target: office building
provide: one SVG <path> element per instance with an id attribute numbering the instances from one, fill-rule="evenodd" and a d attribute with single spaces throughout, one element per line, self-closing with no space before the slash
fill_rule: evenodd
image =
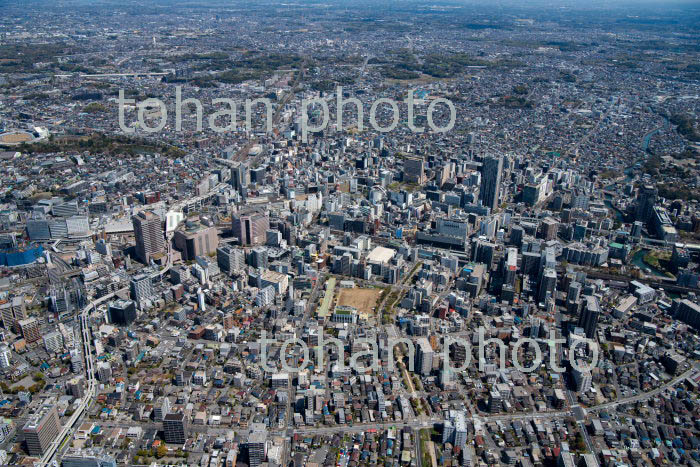
<path id="1" fill-rule="evenodd" d="M 515 284 L 517 272 L 517 248 L 507 248 L 506 253 L 503 259 L 502 270 L 503 279 L 503 283 L 513 286 Z"/>
<path id="2" fill-rule="evenodd" d="M 555 269 L 551 268 L 545 268 L 540 282 L 540 286 L 538 294 L 538 302 L 543 303 L 549 297 L 554 297 L 556 289 L 557 279 L 557 274 Z"/>
<path id="3" fill-rule="evenodd" d="M 640 238 L 642 235 L 643 226 L 643 222 L 639 221 L 635 221 L 632 226 L 631 233 L 630 232 L 631 237 L 636 238 Z"/>
<path id="4" fill-rule="evenodd" d="M 85 394 L 85 389 L 87 384 L 83 376 L 77 376 L 67 381 L 66 386 L 67 392 L 71 395 L 76 398 L 82 398 Z"/>
<path id="5" fill-rule="evenodd" d="M 125 326 L 129 326 L 136 320 L 137 316 L 136 306 L 134 302 L 135 301 L 119 299 L 110 303 L 108 309 L 109 323 Z"/>
<path id="6" fill-rule="evenodd" d="M 185 443 L 187 438 L 187 422 L 183 413 L 168 413 L 163 418 L 163 425 L 165 442 L 171 444 L 177 444 L 181 445 Z"/>
<path id="7" fill-rule="evenodd" d="M 267 435 L 267 431 L 253 431 L 249 434 L 246 446 L 248 453 L 249 461 L 248 465 L 251 467 L 258 467 L 264 462 L 266 455 Z"/>
<path id="8" fill-rule="evenodd" d="M 266 248 L 261 247 L 259 248 L 255 248 L 251 250 L 249 258 L 251 266 L 255 268 L 261 268 L 266 269 L 268 266 L 268 252 Z"/>
<path id="9" fill-rule="evenodd" d="M 212 226 L 204 226 L 195 222 L 185 222 L 183 226 L 175 232 L 173 239 L 175 247 L 181 253 L 183 261 L 192 261 L 198 256 L 205 256 L 215 252 L 218 246 L 219 240 L 216 227 Z"/>
<path id="10" fill-rule="evenodd" d="M 503 398 L 501 393 L 498 390 L 494 389 L 490 391 L 489 395 L 488 408 L 490 413 L 497 413 L 503 410 Z"/>
<path id="11" fill-rule="evenodd" d="M 56 406 L 53 402 L 46 402 L 38 410 L 31 415 L 25 424 L 22 429 L 24 436 L 27 449 L 30 455 L 35 456 L 42 456 L 59 433 L 61 428 L 57 411 Z"/>
<path id="12" fill-rule="evenodd" d="M 548 217 L 542 221 L 541 226 L 541 237 L 546 241 L 553 240 L 557 240 L 558 228 L 559 224 L 554 218 Z"/>
<path id="13" fill-rule="evenodd" d="M 244 250 L 228 245 L 224 245 L 217 248 L 217 263 L 221 271 L 223 271 L 228 274 L 241 273 L 245 267 L 245 254 Z"/>
<path id="14" fill-rule="evenodd" d="M 161 218 L 150 211 L 143 211 L 132 217 L 136 246 L 136 255 L 139 260 L 146 264 L 150 262 L 151 257 L 158 253 L 164 252 L 166 247 Z"/>
<path id="15" fill-rule="evenodd" d="M 97 367 L 97 378 L 100 382 L 107 383 L 110 381 L 112 374 L 111 365 L 107 362 L 98 362 Z"/>
<path id="16" fill-rule="evenodd" d="M 249 185 L 250 181 L 250 172 L 247 165 L 242 163 L 237 163 L 231 170 L 231 184 L 235 190 L 241 193 L 243 192 L 245 188 Z"/>
<path id="17" fill-rule="evenodd" d="M 149 275 L 144 274 L 140 274 L 133 277 L 130 284 L 131 291 L 132 297 L 136 302 L 140 302 L 144 300 L 152 297 L 154 293 L 151 279 Z"/>
<path id="18" fill-rule="evenodd" d="M 404 158 L 403 180 L 408 183 L 423 184 L 425 181 L 425 162 L 423 158 L 413 157 Z"/>
<path id="19" fill-rule="evenodd" d="M 266 242 L 266 233 L 269 228 L 269 219 L 267 215 L 257 213 L 246 215 L 242 215 L 234 218 L 232 224 L 232 232 L 234 237 L 238 239 L 240 244 L 245 246 L 256 245 L 264 245 Z"/>
<path id="20" fill-rule="evenodd" d="M 503 156 L 489 156 L 485 157 L 482 166 L 482 181 L 479 194 L 479 198 L 484 206 L 488 207 L 494 212 L 498 207 L 503 164 Z"/>

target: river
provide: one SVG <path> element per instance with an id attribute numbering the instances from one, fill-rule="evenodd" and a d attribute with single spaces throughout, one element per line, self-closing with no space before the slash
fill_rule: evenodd
<path id="1" fill-rule="evenodd" d="M 631 264 L 639 267 L 643 271 L 647 274 L 652 274 L 656 276 L 663 277 L 667 277 L 665 273 L 643 262 L 643 259 L 649 250 L 642 249 L 634 254 L 631 260 Z"/>

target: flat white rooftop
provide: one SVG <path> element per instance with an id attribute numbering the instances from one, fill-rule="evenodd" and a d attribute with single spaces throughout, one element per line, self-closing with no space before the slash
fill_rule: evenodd
<path id="1" fill-rule="evenodd" d="M 370 253 L 367 258 L 368 263 L 384 264 L 389 262 L 393 258 L 396 253 L 396 251 L 392 249 L 379 246 L 376 246 Z"/>

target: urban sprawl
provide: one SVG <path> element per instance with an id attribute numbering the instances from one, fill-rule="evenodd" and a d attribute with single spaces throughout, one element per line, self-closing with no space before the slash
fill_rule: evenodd
<path id="1" fill-rule="evenodd" d="M 269 1 L 7 1 L 0 9 L 0 465 L 86 467 L 186 465 L 207 467 L 310 466 L 540 466 L 545 467 L 700 466 L 700 8 L 695 2 L 558 2 L 345 1 L 276 3 Z"/>

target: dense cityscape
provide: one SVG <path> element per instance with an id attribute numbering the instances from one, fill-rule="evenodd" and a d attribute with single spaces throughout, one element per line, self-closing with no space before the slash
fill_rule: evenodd
<path id="1" fill-rule="evenodd" d="M 700 465 L 700 5 L 683 1 L 562 2 L 520 1 L 262 1 L 8 0 L 0 8 L 0 465 L 94 467 L 183 465 L 202 466 L 521 466 L 594 467 Z"/>

